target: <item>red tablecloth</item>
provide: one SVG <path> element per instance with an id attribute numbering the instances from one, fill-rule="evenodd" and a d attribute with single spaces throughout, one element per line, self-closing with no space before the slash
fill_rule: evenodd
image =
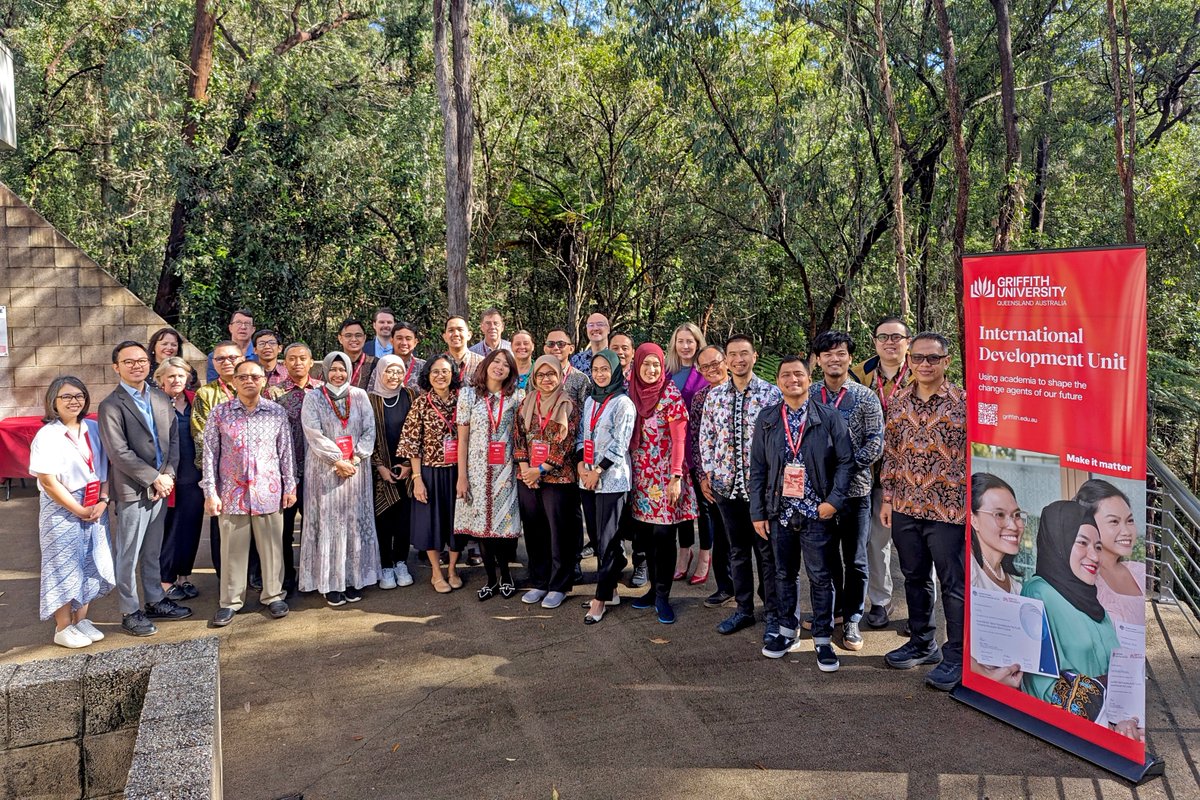
<path id="1" fill-rule="evenodd" d="M 30 450 L 33 439 L 43 424 L 40 416 L 24 416 L 7 418 L 0 421 L 0 479 L 26 479 L 32 477 L 29 472 Z M 87 415 L 91 419 L 95 419 L 95 413 Z"/>

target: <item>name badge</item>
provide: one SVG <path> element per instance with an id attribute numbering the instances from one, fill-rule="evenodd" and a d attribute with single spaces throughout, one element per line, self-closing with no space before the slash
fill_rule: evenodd
<path id="1" fill-rule="evenodd" d="M 457 439 L 448 436 L 444 438 L 443 447 L 443 459 L 446 464 L 456 464 L 458 459 L 458 443 Z"/>
<path id="2" fill-rule="evenodd" d="M 591 440 L 585 440 L 583 444 L 583 458 L 585 463 L 590 467 L 594 466 L 595 456 L 595 443 Z"/>
<path id="3" fill-rule="evenodd" d="M 782 495 L 785 497 L 801 499 L 804 495 L 806 476 L 806 469 L 804 465 L 800 464 L 789 464 L 784 467 Z"/>
<path id="4" fill-rule="evenodd" d="M 494 466 L 502 465 L 506 463 L 507 447 L 505 442 L 494 442 L 489 442 L 488 449 L 488 464 Z"/>
<path id="5" fill-rule="evenodd" d="M 101 485 L 99 481 L 94 481 L 89 483 L 85 486 L 82 504 L 85 507 L 93 506 L 99 502 L 100 492 Z"/>
<path id="6" fill-rule="evenodd" d="M 344 459 L 348 460 L 352 460 L 354 456 L 354 450 L 352 436 L 340 436 L 335 439 L 335 443 L 339 449 Z"/>
<path id="7" fill-rule="evenodd" d="M 547 443 L 535 441 L 531 443 L 530 452 L 530 465 L 535 467 L 539 466 L 547 460 L 549 455 L 549 447 Z"/>

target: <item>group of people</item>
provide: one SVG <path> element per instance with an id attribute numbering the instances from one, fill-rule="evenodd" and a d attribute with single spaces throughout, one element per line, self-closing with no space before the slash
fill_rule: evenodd
<path id="1" fill-rule="evenodd" d="M 755 374 L 756 346 L 747 334 L 712 344 L 694 323 L 680 324 L 664 348 L 614 331 L 601 312 L 586 319 L 587 345 L 578 353 L 566 329 L 549 330 L 535 359 L 535 337 L 523 329 L 506 338 L 502 313 L 491 308 L 481 316 L 482 339 L 472 347 L 468 320 L 450 316 L 430 357 L 418 359 L 419 330 L 382 307 L 368 325 L 350 318 L 338 330 L 339 348 L 316 363 L 308 346 L 255 327 L 251 311 L 239 309 L 209 358 L 209 380 L 201 386 L 179 352 L 183 339 L 171 328 L 156 333 L 149 347 L 127 340 L 112 350 L 119 386 L 99 404 L 99 420 L 89 420 L 90 392 L 76 377 L 59 377 L 46 395 L 46 425 L 35 438 L 31 466 L 42 489 L 42 618 L 55 618 L 55 642 L 82 647 L 102 635 L 87 618 L 89 602 L 117 586 L 125 631 L 152 635 L 155 621 L 189 617 L 185 601 L 199 594 L 191 576 L 205 513 L 220 587 L 214 627 L 231 623 L 251 587 L 272 617 L 284 617 L 291 592 L 320 592 L 330 607 L 359 602 L 366 587 L 411 586 L 410 549 L 429 566 L 432 590 L 447 594 L 463 587 L 463 560 L 476 558 L 487 574 L 477 600 L 513 597 L 519 589 L 510 568 L 522 533 L 529 561 L 522 602 L 556 609 L 581 581 L 580 558 L 597 557 L 596 583 L 582 622 L 593 626 L 622 601 L 616 587 L 632 557 L 631 586 L 646 588 L 631 604 L 673 623 L 672 583 L 716 584 L 704 606 L 734 608 L 715 628 L 726 636 L 763 622 L 762 654 L 775 659 L 797 649 L 801 629 L 811 630 L 818 668 L 837 671 L 838 651 L 863 648 L 862 628 L 890 624 L 892 548 L 905 578 L 909 641 L 885 657 L 898 670 L 933 664 L 926 682 L 947 691 L 961 678 L 965 579 L 966 443 L 964 391 L 946 379 L 950 345 L 940 333 L 911 333 L 902 319 L 886 317 L 873 329 L 874 356 L 855 364 L 855 341 L 844 331 L 817 336 L 808 357 L 784 357 L 773 385 Z M 811 616 L 797 616 L 797 576 L 803 562 L 810 588 Z M 939 645 L 933 613 L 939 589 L 946 622 L 945 641 Z M 304 519 L 298 562 L 293 557 L 297 515 Z M 110 497 L 116 518 L 107 537 Z"/>

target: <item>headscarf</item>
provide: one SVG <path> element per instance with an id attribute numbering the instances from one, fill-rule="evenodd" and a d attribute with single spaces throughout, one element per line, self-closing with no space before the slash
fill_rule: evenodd
<path id="1" fill-rule="evenodd" d="M 637 411 L 637 418 L 630 444 L 631 451 L 636 450 L 640 444 L 642 425 L 645 419 L 653 416 L 663 393 L 671 380 L 665 369 L 665 358 L 662 348 L 651 341 L 638 346 L 633 357 L 630 379 L 630 393 Z M 656 356 L 663 367 L 658 381 L 652 384 L 646 383 L 640 376 L 642 364 L 648 356 Z"/>
<path id="2" fill-rule="evenodd" d="M 625 384 L 623 372 L 617 354 L 610 349 L 603 349 L 591 358 L 593 365 L 597 359 L 604 359 L 610 367 L 611 377 L 609 383 L 604 387 L 600 387 L 592 380 L 589 396 L 597 403 L 601 403 L 609 397 L 625 391 Z"/>
<path id="3" fill-rule="evenodd" d="M 535 361 L 530 372 L 530 383 L 520 409 L 526 431 L 534 431 L 540 429 L 539 416 L 543 421 L 548 417 L 561 426 L 563 436 L 566 435 L 574 405 L 565 392 L 562 367 L 557 357 L 545 355 Z M 552 366 L 559 378 L 559 388 L 549 397 L 541 397 L 533 378 L 542 366 Z"/>
<path id="4" fill-rule="evenodd" d="M 369 390 L 370 394 L 379 396 L 384 399 L 391 399 L 397 396 L 404 388 L 404 382 L 402 377 L 399 385 L 394 389 L 389 389 L 384 386 L 383 379 L 385 371 L 392 365 L 398 365 L 403 369 L 405 365 L 402 358 L 393 354 L 389 354 L 380 358 L 376 364 Z"/>
<path id="5" fill-rule="evenodd" d="M 347 395 L 351 386 L 352 365 L 349 356 L 341 351 L 332 351 L 323 358 L 325 382 L 324 387 L 330 396 L 336 399 L 341 399 Z M 341 385 L 336 387 L 329 383 L 328 378 L 331 367 L 336 360 L 341 360 L 347 372 L 347 380 Z"/>
<path id="6" fill-rule="evenodd" d="M 1079 504 L 1073 501 L 1055 501 L 1043 509 L 1037 539 L 1037 562 L 1035 574 L 1043 578 L 1063 596 L 1071 605 L 1098 623 L 1105 618 L 1105 610 L 1098 600 L 1096 587 L 1083 582 L 1070 570 L 1070 555 L 1080 526 L 1084 524 L 1095 525 L 1094 518 Z"/>

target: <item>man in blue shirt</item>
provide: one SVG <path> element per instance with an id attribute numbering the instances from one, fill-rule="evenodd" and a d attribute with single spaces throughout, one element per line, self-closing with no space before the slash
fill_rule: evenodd
<path id="1" fill-rule="evenodd" d="M 375 312 L 372 319 L 374 338 L 366 343 L 363 349 L 365 353 L 373 358 L 378 359 L 386 355 L 391 355 L 394 351 L 391 339 L 396 321 L 395 313 L 389 307 L 380 307 Z"/>
<path id="2" fill-rule="evenodd" d="M 244 357 L 248 360 L 254 356 L 254 349 L 252 339 L 255 331 L 253 313 L 247 309 L 241 308 L 232 313 L 228 327 L 230 338 L 242 351 Z M 207 361 L 206 381 L 213 381 L 219 376 L 213 361 L 213 354 L 209 353 Z"/>

